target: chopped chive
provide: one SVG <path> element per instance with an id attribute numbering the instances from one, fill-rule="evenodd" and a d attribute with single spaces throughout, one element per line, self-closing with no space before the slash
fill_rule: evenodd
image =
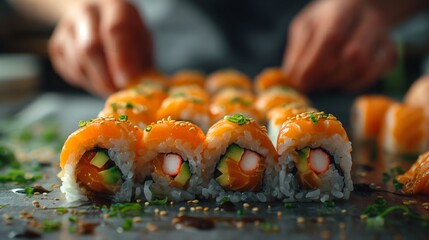
<path id="1" fill-rule="evenodd" d="M 244 213 L 242 209 L 238 209 L 236 213 L 236 215 L 240 217 L 244 215 Z"/>
<path id="2" fill-rule="evenodd" d="M 294 209 L 295 207 L 296 206 L 292 203 L 288 202 L 284 204 L 284 207 L 287 209 Z"/>
<path id="3" fill-rule="evenodd" d="M 127 102 L 125 105 L 125 108 L 129 109 L 134 107 L 134 106 L 131 102 Z"/>
<path id="4" fill-rule="evenodd" d="M 68 209 L 63 207 L 61 208 L 57 208 L 55 211 L 57 214 L 62 215 L 68 212 Z"/>
<path id="5" fill-rule="evenodd" d="M 221 205 L 227 202 L 230 202 L 230 199 L 228 197 L 224 197 L 219 201 L 219 205 Z"/>
<path id="6" fill-rule="evenodd" d="M 7 204 L 0 204 L 0 209 L 1 209 L 7 206 Z"/>
<path id="7" fill-rule="evenodd" d="M 168 201 L 168 197 L 166 195 L 164 198 L 158 199 L 156 198 L 150 202 L 151 204 L 156 205 L 166 205 Z"/>
<path id="8" fill-rule="evenodd" d="M 29 197 L 33 196 L 34 192 L 34 188 L 32 187 L 25 187 L 24 190 L 25 194 Z"/>
<path id="9" fill-rule="evenodd" d="M 78 126 L 81 128 L 86 126 L 87 122 L 83 120 L 80 120 Z"/>
<path id="10" fill-rule="evenodd" d="M 126 231 L 131 230 L 133 226 L 133 222 L 131 218 L 126 218 L 125 217 L 124 222 L 122 226 L 123 230 Z"/>
<path id="11" fill-rule="evenodd" d="M 382 175 L 382 180 L 383 184 L 385 184 L 391 179 L 391 175 L 388 173 L 384 172 Z"/>
<path id="12" fill-rule="evenodd" d="M 110 105 L 112 109 L 113 113 L 117 113 L 118 108 L 118 104 L 116 103 L 111 103 L 111 105 Z"/>
<path id="13" fill-rule="evenodd" d="M 279 232 L 280 230 L 279 226 L 276 224 L 268 222 L 264 222 L 260 224 L 259 227 L 260 230 L 266 233 L 270 233 Z"/>
<path id="14" fill-rule="evenodd" d="M 398 191 L 402 189 L 404 185 L 404 184 L 401 183 L 395 179 L 393 179 L 392 182 L 393 186 L 394 186 L 396 191 Z"/>
<path id="15" fill-rule="evenodd" d="M 120 116 L 119 114 L 118 120 L 121 121 L 127 121 L 128 119 L 128 115 L 122 114 Z"/>
<path id="16" fill-rule="evenodd" d="M 78 219 L 77 216 L 73 215 L 69 216 L 68 220 L 71 222 L 75 223 L 75 221 L 76 223 Z"/>
<path id="17" fill-rule="evenodd" d="M 247 101 L 246 100 L 239 97 L 235 97 L 231 99 L 230 102 L 230 103 L 234 104 L 238 103 L 236 104 L 240 104 L 246 106 L 251 106 L 251 102 Z"/>
<path id="18" fill-rule="evenodd" d="M 49 219 L 45 219 L 42 223 L 42 229 L 46 232 L 51 232 L 60 229 L 61 225 L 62 224 L 58 221 Z"/>
<path id="19" fill-rule="evenodd" d="M 326 200 L 328 201 L 323 202 L 323 206 L 326 208 L 334 208 L 335 206 L 335 202 L 331 200 Z"/>
<path id="20" fill-rule="evenodd" d="M 316 125 L 318 123 L 318 119 L 317 118 L 314 114 L 315 113 L 309 113 L 309 117 L 313 124 Z"/>
<path id="21" fill-rule="evenodd" d="M 241 126 L 242 125 L 247 123 L 251 121 L 251 119 L 246 117 L 243 115 L 239 113 L 237 113 L 231 116 L 226 116 L 223 118 L 229 121 L 229 122 L 236 123 Z"/>

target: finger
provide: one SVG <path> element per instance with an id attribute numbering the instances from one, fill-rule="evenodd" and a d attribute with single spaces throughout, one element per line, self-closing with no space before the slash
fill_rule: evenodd
<path id="1" fill-rule="evenodd" d="M 152 43 L 147 29 L 144 25 L 137 10 L 131 5 L 120 1 L 112 1 L 112 4 L 107 4 L 103 5 L 105 8 L 101 16 L 102 19 L 101 24 L 101 37 L 105 40 L 104 45 L 104 49 L 107 59 L 107 64 L 112 75 L 114 84 L 119 88 L 123 88 L 127 86 L 129 80 L 137 77 L 144 70 L 152 67 Z"/>
<path id="2" fill-rule="evenodd" d="M 84 68 L 88 78 L 87 81 L 91 82 L 92 91 L 101 96 L 107 96 L 117 90 L 114 86 L 108 69 L 103 47 L 99 32 L 99 13 L 97 7 L 94 5 L 90 5 L 81 11 L 80 20 L 76 25 L 76 39 L 78 46 L 78 53 L 81 65 Z"/>

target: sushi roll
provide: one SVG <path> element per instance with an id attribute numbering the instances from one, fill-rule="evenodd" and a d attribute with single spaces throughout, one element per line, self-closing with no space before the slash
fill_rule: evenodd
<path id="1" fill-rule="evenodd" d="M 204 89 L 199 86 L 195 85 L 185 85 L 183 86 L 178 86 L 170 87 L 168 94 L 171 97 L 191 97 L 201 99 L 206 102 L 209 102 L 210 99 L 208 95 L 205 91 Z"/>
<path id="2" fill-rule="evenodd" d="M 183 95 L 175 95 L 165 99 L 156 114 L 157 119 L 167 118 L 170 117 L 171 119 L 178 120 L 188 121 L 193 123 L 199 126 L 204 132 L 207 131 L 211 124 L 211 115 L 208 102 L 201 98 Z"/>
<path id="3" fill-rule="evenodd" d="M 228 197 L 232 202 L 247 201 L 256 201 L 265 202 L 274 199 L 273 193 L 278 183 L 276 170 L 277 162 L 277 155 L 275 150 L 267 135 L 265 127 L 261 127 L 255 121 L 240 114 L 236 114 L 231 116 L 226 116 L 212 126 L 206 134 L 205 145 L 205 149 L 203 155 L 203 181 L 209 186 L 202 190 L 202 196 L 206 198 L 214 198 L 218 201 L 224 197 Z"/>
<path id="4" fill-rule="evenodd" d="M 146 94 L 142 94 L 134 89 L 129 89 L 127 90 L 123 90 L 111 95 L 106 101 L 104 109 L 97 115 L 100 117 L 110 117 L 117 118 L 121 115 L 127 115 L 130 122 L 138 126 L 143 129 L 149 124 L 155 120 L 155 116 L 157 108 L 159 103 L 159 99 Z"/>
<path id="5" fill-rule="evenodd" d="M 404 103 L 410 105 L 415 106 L 419 106 L 424 108 L 426 112 L 426 114 L 429 114 L 429 104 L 428 106 L 429 98 L 429 94 L 428 96 L 429 88 L 429 76 L 427 75 L 423 75 L 417 80 L 413 83 L 407 92 L 404 97 Z"/>
<path id="6" fill-rule="evenodd" d="M 259 123 L 261 123 L 262 117 L 260 113 L 254 105 L 255 97 L 251 93 L 234 89 L 225 89 L 215 96 L 214 96 L 212 101 L 210 105 L 210 109 L 212 116 L 213 122 L 217 122 L 227 115 L 232 115 L 238 113 L 242 114 L 247 117 L 255 120 Z"/>
<path id="7" fill-rule="evenodd" d="M 156 88 L 164 91 L 169 88 L 169 83 L 170 83 L 167 76 L 157 70 L 153 69 L 152 70 L 148 70 L 144 72 L 139 76 L 137 78 L 130 80 L 131 84 L 129 84 L 128 88 L 133 88 L 137 86 L 144 86 L 152 88 Z"/>
<path id="8" fill-rule="evenodd" d="M 143 140 L 145 148 L 143 158 L 137 168 L 139 173 L 138 178 L 142 186 L 138 192 L 143 193 L 145 198 L 148 200 L 158 197 L 168 196 L 169 199 L 177 201 L 192 199 L 200 192 L 202 182 L 201 173 L 201 165 L 204 140 L 204 134 L 198 126 L 189 122 L 183 121 L 177 121 L 169 119 L 162 119 L 146 127 Z"/>
<path id="9" fill-rule="evenodd" d="M 418 194 L 420 193 L 425 194 L 429 194 L 429 152 L 427 152 L 421 155 L 420 155 L 418 159 L 405 174 L 396 177 L 397 181 L 405 185 L 402 189 L 403 192 L 409 194 Z"/>
<path id="10" fill-rule="evenodd" d="M 365 95 L 361 96 L 355 100 L 352 107 L 351 118 L 352 136 L 355 141 L 363 142 L 377 139 L 386 113 L 389 107 L 395 103 L 394 99 L 381 95 Z"/>
<path id="11" fill-rule="evenodd" d="M 257 100 L 255 104 L 257 109 L 265 116 L 267 116 L 269 111 L 275 107 L 280 106 L 287 103 L 293 103 L 293 102 L 305 104 L 310 106 L 310 103 L 308 99 L 297 91 L 291 88 L 287 87 L 273 87 L 265 91 L 258 95 Z"/>
<path id="12" fill-rule="evenodd" d="M 317 110 L 305 104 L 301 103 L 297 103 L 293 102 L 294 103 L 287 103 L 280 106 L 274 108 L 269 111 L 267 116 L 268 124 L 267 123 L 268 129 L 268 134 L 275 147 L 277 144 L 277 138 L 281 127 L 284 122 L 300 113 L 309 112 L 313 112 L 317 111 Z"/>
<path id="13" fill-rule="evenodd" d="M 288 81 L 288 77 L 280 68 L 274 67 L 270 67 L 272 68 L 267 68 L 263 70 L 260 74 L 256 76 L 254 85 L 256 93 L 261 93 L 267 90 L 272 87 L 281 86 L 287 86 Z"/>
<path id="14" fill-rule="evenodd" d="M 122 115 L 117 119 L 109 117 L 105 118 L 98 118 L 87 122 L 83 121 L 80 122 L 80 128 L 70 135 L 64 144 L 60 157 L 60 162 L 61 172 L 58 174 L 62 181 L 61 191 L 65 194 L 67 201 L 73 201 L 93 199 L 97 199 L 119 201 L 130 201 L 133 196 L 133 192 L 135 168 L 137 164 L 141 159 L 141 148 L 143 131 L 141 129 L 127 121 L 126 115 Z"/>
<path id="15" fill-rule="evenodd" d="M 186 86 L 195 85 L 201 87 L 199 88 L 204 88 L 206 76 L 202 73 L 197 71 L 187 70 L 183 70 L 178 72 L 171 76 L 170 81 L 170 87 Z"/>
<path id="16" fill-rule="evenodd" d="M 427 117 L 423 108 L 421 107 L 396 103 L 389 107 L 385 115 L 379 138 L 379 146 L 387 152 L 387 153 L 399 155 L 419 155 L 429 149 L 429 126 L 427 123 Z"/>
<path id="17" fill-rule="evenodd" d="M 229 88 L 233 88 L 240 89 L 251 92 L 252 90 L 252 85 L 249 77 L 242 73 L 238 71 L 234 70 L 220 70 L 213 73 L 208 76 L 205 85 L 206 91 L 212 96 L 224 89 Z"/>
<path id="18" fill-rule="evenodd" d="M 352 147 L 347 135 L 341 123 L 333 115 L 322 112 L 309 112 L 299 114 L 285 122 L 282 126 L 278 137 L 277 146 L 277 151 L 279 155 L 279 162 L 281 169 L 279 176 L 279 184 L 282 197 L 287 201 L 312 201 L 319 200 L 323 202 L 329 199 L 348 199 L 351 191 L 353 190 L 353 185 L 350 173 L 352 165 L 351 156 Z"/>

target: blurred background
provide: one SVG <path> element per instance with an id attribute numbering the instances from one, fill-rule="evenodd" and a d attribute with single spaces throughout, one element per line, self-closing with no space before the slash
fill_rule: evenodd
<path id="1" fill-rule="evenodd" d="M 21 107 L 42 93 L 52 92 L 86 94 L 84 91 L 73 87 L 64 82 L 53 70 L 48 57 L 46 47 L 54 26 L 47 26 L 21 15 L 5 1 L 0 1 L 0 117 L 17 112 Z M 380 91 L 402 95 L 414 79 L 425 73 L 429 73 L 429 13 L 426 11 L 396 28 L 392 35 L 397 40 L 400 59 L 395 69 L 378 85 L 368 91 L 376 92 Z M 259 69 L 244 69 L 239 69 L 253 76 Z M 161 69 L 169 73 L 170 69 Z"/>

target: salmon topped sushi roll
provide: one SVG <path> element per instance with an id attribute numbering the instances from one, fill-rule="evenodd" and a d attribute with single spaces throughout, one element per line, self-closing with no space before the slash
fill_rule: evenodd
<path id="1" fill-rule="evenodd" d="M 380 132 L 384 117 L 389 107 L 395 103 L 394 99 L 381 95 L 364 95 L 357 98 L 353 104 L 352 108 L 351 117 L 351 125 L 353 132 L 353 139 L 357 141 L 364 141 L 373 140 L 377 138 Z"/>
<path id="2" fill-rule="evenodd" d="M 249 77 L 239 71 L 227 69 L 228 70 L 220 70 L 213 73 L 208 76 L 205 85 L 206 91 L 212 96 L 224 89 L 228 88 L 232 88 L 241 89 L 251 92 L 252 90 L 252 85 Z"/>
<path id="3" fill-rule="evenodd" d="M 167 76 L 157 70 L 153 69 L 144 72 L 139 76 L 137 78 L 130 80 L 131 84 L 129 84 L 128 88 L 133 88 L 139 85 L 148 87 L 155 88 L 162 90 L 164 90 L 168 89 L 169 85 L 169 81 Z"/>
<path id="4" fill-rule="evenodd" d="M 208 95 L 204 90 L 204 89 L 199 86 L 195 85 L 189 85 L 187 86 L 180 86 L 170 87 L 169 91 L 168 93 L 170 97 L 188 97 L 192 98 L 201 99 L 206 102 L 209 102 L 210 99 Z"/>
<path id="5" fill-rule="evenodd" d="M 402 191 L 408 194 L 418 194 L 420 193 L 425 194 L 429 194 L 429 152 L 427 152 L 421 155 L 420 155 L 418 159 L 406 173 L 395 178 L 401 183 L 404 184 Z"/>
<path id="6" fill-rule="evenodd" d="M 260 113 L 254 105 L 255 99 L 252 93 L 229 89 L 221 92 L 214 97 L 210 105 L 210 109 L 212 116 L 214 122 L 221 120 L 224 116 L 228 115 L 232 115 L 238 113 L 242 114 L 247 117 L 255 120 L 259 123 L 261 123 L 262 117 Z"/>
<path id="7" fill-rule="evenodd" d="M 409 155 L 418 155 L 429 149 L 429 126 L 427 123 L 428 118 L 425 114 L 424 108 L 420 107 L 396 103 L 389 107 L 385 115 L 379 138 L 379 146 L 388 153 L 402 155 L 402 154 Z"/>
<path id="8" fill-rule="evenodd" d="M 60 157 L 60 163 L 61 171 L 59 175 L 62 181 L 61 191 L 65 194 L 67 201 L 87 200 L 94 198 L 106 200 L 123 201 L 130 201 L 132 197 L 132 189 L 134 185 L 134 181 L 135 167 L 141 159 L 142 130 L 128 121 L 126 115 L 122 115 L 118 118 L 107 117 L 98 118 L 87 122 L 83 121 L 80 122 L 80 128 L 70 135 L 64 144 Z"/>
<path id="9" fill-rule="evenodd" d="M 293 102 L 291 103 L 287 103 L 280 106 L 274 108 L 269 111 L 267 116 L 268 124 L 267 123 L 268 129 L 268 134 L 275 147 L 277 144 L 277 138 L 281 127 L 283 123 L 298 114 L 306 112 L 316 112 L 317 110 L 311 107 L 306 104 L 298 102 Z"/>
<path id="10" fill-rule="evenodd" d="M 189 122 L 172 120 L 168 118 L 160 120 L 146 127 L 143 140 L 145 148 L 143 156 L 144 161 L 140 162 L 138 166 L 139 173 L 139 182 L 144 182 L 144 188 L 143 192 L 146 199 L 150 200 L 155 196 L 167 196 L 171 199 L 177 201 L 189 199 L 193 199 L 200 191 L 202 181 L 201 174 L 201 165 L 204 140 L 204 134 L 198 126 Z"/>
<path id="11" fill-rule="evenodd" d="M 170 117 L 171 119 L 178 120 L 188 121 L 193 123 L 199 126 L 204 132 L 208 129 L 212 122 L 211 115 L 208 102 L 201 98 L 189 96 L 180 95 L 176 95 L 167 98 L 164 100 L 161 106 L 156 113 L 157 119 L 167 118 Z"/>
<path id="12" fill-rule="evenodd" d="M 342 125 L 333 115 L 322 112 L 309 112 L 296 115 L 288 120 L 282 125 L 277 142 L 277 151 L 279 155 L 279 162 L 282 169 L 279 176 L 279 181 L 280 190 L 286 200 L 293 201 L 312 201 L 316 200 L 325 201 L 329 199 L 348 199 L 353 187 L 350 173 L 352 164 L 351 157 L 351 143 L 348 138 L 347 134 Z"/>
<path id="13" fill-rule="evenodd" d="M 199 88 L 204 88 L 205 84 L 205 80 L 206 76 L 202 73 L 198 71 L 188 70 L 184 70 L 177 72 L 173 75 L 170 78 L 170 87 L 187 86 L 195 85 L 201 87 Z"/>
<path id="14" fill-rule="evenodd" d="M 255 90 L 257 93 L 261 93 L 267 90 L 272 87 L 283 86 L 288 86 L 288 77 L 280 68 L 276 67 L 270 67 L 272 68 L 267 68 L 263 70 L 260 74 L 256 76 L 254 86 L 255 86 Z"/>
<path id="15" fill-rule="evenodd" d="M 300 103 L 310 105 L 309 101 L 306 97 L 295 90 L 291 88 L 287 87 L 273 87 L 261 93 L 257 98 L 256 104 L 256 108 L 265 116 L 267 116 L 269 111 L 275 107 L 280 106 L 287 103 Z"/>
<path id="16" fill-rule="evenodd" d="M 245 201 L 258 201 L 265 202 L 273 199 L 272 191 L 275 187 L 276 177 L 275 169 L 277 165 L 277 155 L 274 148 L 267 135 L 265 128 L 258 125 L 255 121 L 240 114 L 236 114 L 231 116 L 227 116 L 213 125 L 207 133 L 205 141 L 205 149 L 203 155 L 203 180 L 208 183 L 208 187 L 202 190 L 202 195 L 207 198 L 211 198 L 216 197 L 217 201 L 227 196 L 232 202 Z"/>

